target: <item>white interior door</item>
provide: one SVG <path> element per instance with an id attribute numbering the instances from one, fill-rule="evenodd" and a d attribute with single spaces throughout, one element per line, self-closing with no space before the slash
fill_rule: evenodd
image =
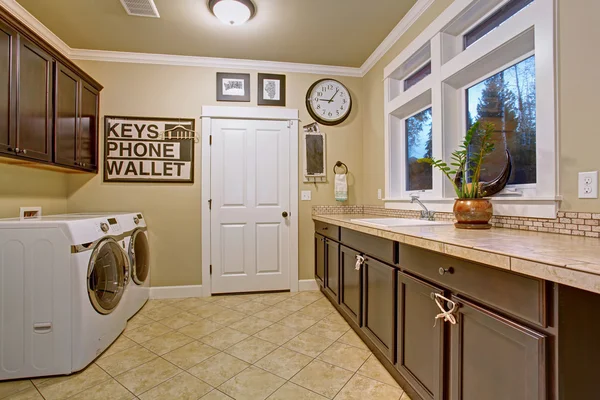
<path id="1" fill-rule="evenodd" d="M 290 129 L 287 121 L 213 119 L 211 127 L 212 142 L 211 149 L 211 237 L 212 293 L 226 293 L 290 289 L 290 219 L 284 215 L 290 211 Z"/>

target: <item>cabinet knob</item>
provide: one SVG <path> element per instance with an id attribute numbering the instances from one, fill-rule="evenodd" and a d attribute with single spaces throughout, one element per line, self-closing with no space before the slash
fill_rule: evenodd
<path id="1" fill-rule="evenodd" d="M 27 154 L 27 150 L 25 149 L 23 150 L 22 151 L 23 154 Z"/>
<path id="2" fill-rule="evenodd" d="M 17 149 L 16 147 L 14 151 L 16 151 L 14 152 L 18 154 L 18 152 L 19 154 L 21 150 L 17 147 Z"/>
<path id="3" fill-rule="evenodd" d="M 442 276 L 446 274 L 453 274 L 454 272 L 454 268 L 452 267 L 450 267 L 446 269 L 442 267 L 440 267 L 438 271 L 441 276 L 442 274 Z"/>

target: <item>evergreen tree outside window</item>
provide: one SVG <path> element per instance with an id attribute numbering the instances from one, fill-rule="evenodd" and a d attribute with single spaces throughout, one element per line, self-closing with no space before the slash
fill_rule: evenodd
<path id="1" fill-rule="evenodd" d="M 431 190 L 433 186 L 432 175 L 432 167 L 428 164 L 416 162 L 418 159 L 432 156 L 432 109 L 428 108 L 406 119 L 405 123 L 406 137 L 406 168 L 407 172 L 406 177 L 406 191 L 427 190 Z"/>

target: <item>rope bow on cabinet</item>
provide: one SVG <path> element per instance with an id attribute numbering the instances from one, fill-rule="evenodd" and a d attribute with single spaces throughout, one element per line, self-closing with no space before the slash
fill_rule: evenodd
<path id="1" fill-rule="evenodd" d="M 454 325 L 458 322 L 454 314 L 458 308 L 458 304 L 455 302 L 437 293 L 432 293 L 435 302 L 441 312 L 435 318 L 434 328 L 437 324 L 438 319 L 443 319 L 445 322 L 449 322 Z M 445 300 L 451 308 L 450 310 L 446 310 L 443 304 Z"/>
<path id="2" fill-rule="evenodd" d="M 356 261 L 355 270 L 360 270 L 361 267 L 365 260 L 365 258 L 363 256 L 359 255 L 356 256 Z"/>

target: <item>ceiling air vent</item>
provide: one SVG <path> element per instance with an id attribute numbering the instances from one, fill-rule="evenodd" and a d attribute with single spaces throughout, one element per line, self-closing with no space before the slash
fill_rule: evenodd
<path id="1" fill-rule="evenodd" d="M 153 0 L 120 0 L 123 6 L 128 14 L 134 16 L 150 17 L 159 18 L 160 16 L 158 12 L 157 8 Z"/>

